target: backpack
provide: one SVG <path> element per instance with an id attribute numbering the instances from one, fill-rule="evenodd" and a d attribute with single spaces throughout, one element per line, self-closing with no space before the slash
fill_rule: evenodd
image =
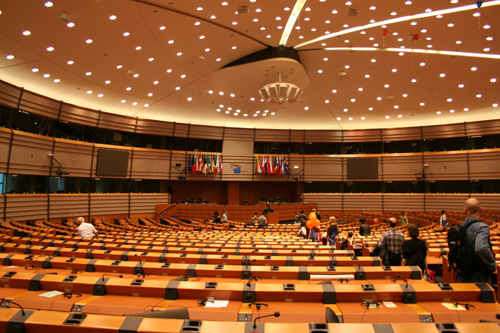
<path id="1" fill-rule="evenodd" d="M 471 249 L 467 240 L 467 235 L 466 231 L 467 227 L 474 223 L 480 221 L 472 221 L 466 228 L 461 225 L 454 226 L 447 231 L 447 239 L 449 251 L 448 254 L 448 260 L 450 267 L 455 271 L 457 275 L 466 275 L 467 272 L 472 272 L 476 264 L 477 256 L 473 248 Z"/>

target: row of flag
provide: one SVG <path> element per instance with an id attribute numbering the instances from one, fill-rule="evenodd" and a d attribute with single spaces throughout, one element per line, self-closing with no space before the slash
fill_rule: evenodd
<path id="1" fill-rule="evenodd" d="M 188 172 L 195 174 L 222 174 L 222 159 L 221 155 L 208 154 L 196 153 L 190 153 L 188 156 Z"/>
<path id="2" fill-rule="evenodd" d="M 288 170 L 288 166 L 289 164 L 287 156 L 270 156 L 257 155 L 255 158 L 255 174 L 262 175 L 286 175 Z"/>

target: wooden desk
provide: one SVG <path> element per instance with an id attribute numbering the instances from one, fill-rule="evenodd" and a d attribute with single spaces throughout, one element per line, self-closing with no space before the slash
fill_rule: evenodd
<path id="1" fill-rule="evenodd" d="M 376 308 L 367 308 L 359 302 L 351 302 L 349 303 L 337 303 L 337 305 L 341 311 L 345 323 L 410 323 L 408 322 L 416 323 L 420 323 L 419 315 L 409 306 L 400 302 L 393 302 L 397 306 L 393 308 L 388 307 L 381 301 L 381 306 Z"/>

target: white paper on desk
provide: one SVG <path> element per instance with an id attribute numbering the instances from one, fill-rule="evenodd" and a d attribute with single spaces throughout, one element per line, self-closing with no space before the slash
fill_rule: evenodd
<path id="1" fill-rule="evenodd" d="M 453 303 L 443 303 L 441 304 L 447 308 L 447 309 L 452 310 L 464 311 L 467 309 L 461 305 Z"/>
<path id="2" fill-rule="evenodd" d="M 207 301 L 205 305 L 205 307 L 210 308 L 224 308 L 228 306 L 229 300 L 216 300 L 212 301 Z"/>
<path id="3" fill-rule="evenodd" d="M 396 308 L 397 306 L 394 302 L 390 301 L 385 301 L 382 303 L 386 306 L 384 307 L 391 308 Z"/>
<path id="4" fill-rule="evenodd" d="M 50 291 L 39 295 L 40 296 L 49 298 L 60 295 L 64 294 L 65 293 L 55 290 L 54 291 Z"/>

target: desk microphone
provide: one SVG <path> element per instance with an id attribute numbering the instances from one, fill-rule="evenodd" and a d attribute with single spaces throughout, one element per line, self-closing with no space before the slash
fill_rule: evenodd
<path id="1" fill-rule="evenodd" d="M 105 274 L 107 273 L 101 275 L 103 276 L 101 278 L 103 282 L 105 278 L 103 277 L 106 276 L 113 276 L 121 278 L 123 278 L 123 275 L 109 274 Z"/>
<path id="2" fill-rule="evenodd" d="M 12 304 L 16 305 L 17 306 L 21 309 L 23 317 L 25 314 L 25 312 L 23 308 L 20 304 L 16 303 L 17 302 L 10 301 L 9 305 Z"/>
<path id="3" fill-rule="evenodd" d="M 273 314 L 262 316 L 258 316 L 260 317 L 255 318 L 254 322 L 253 329 L 256 329 L 257 325 L 256 327 L 256 322 L 257 320 L 262 318 L 274 316 L 275 317 L 280 317 L 280 312 L 274 312 Z"/>

